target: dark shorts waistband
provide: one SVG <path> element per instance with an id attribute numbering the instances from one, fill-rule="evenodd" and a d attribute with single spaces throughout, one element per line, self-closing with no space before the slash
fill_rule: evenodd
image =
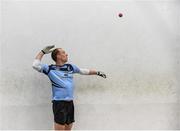
<path id="1" fill-rule="evenodd" d="M 73 102 L 73 100 L 52 100 L 52 103 L 59 102 Z"/>

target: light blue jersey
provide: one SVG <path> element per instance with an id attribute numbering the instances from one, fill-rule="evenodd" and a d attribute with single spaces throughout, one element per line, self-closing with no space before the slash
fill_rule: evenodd
<path id="1" fill-rule="evenodd" d="M 52 84 L 52 100 L 65 100 L 70 101 L 68 100 L 73 100 L 74 85 L 73 80 L 73 74 L 75 73 L 79 73 L 80 71 L 80 69 L 76 66 L 72 64 L 65 64 L 62 66 L 53 65 L 41 64 L 42 69 L 41 73 L 42 72 L 48 76 Z"/>

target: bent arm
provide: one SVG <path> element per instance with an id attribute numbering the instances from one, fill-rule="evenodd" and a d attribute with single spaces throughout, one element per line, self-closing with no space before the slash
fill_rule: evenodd
<path id="1" fill-rule="evenodd" d="M 40 72 L 42 71 L 41 60 L 45 53 L 46 54 L 50 53 L 55 49 L 52 49 L 56 46 L 52 45 L 49 45 L 51 46 L 47 46 L 40 51 L 35 58 L 35 61 L 34 59 L 32 67 L 36 70 Z"/>
<path id="2" fill-rule="evenodd" d="M 35 60 L 34 60 L 32 65 L 33 69 L 38 70 L 36 71 L 41 72 L 41 60 L 44 55 L 45 54 L 41 51 L 42 52 L 39 52 L 37 56 L 35 58 Z"/>

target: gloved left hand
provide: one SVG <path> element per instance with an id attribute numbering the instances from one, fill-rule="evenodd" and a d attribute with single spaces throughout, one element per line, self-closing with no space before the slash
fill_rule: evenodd
<path id="1" fill-rule="evenodd" d="M 97 71 L 97 75 L 102 76 L 100 77 L 106 78 L 106 74 L 100 71 Z"/>

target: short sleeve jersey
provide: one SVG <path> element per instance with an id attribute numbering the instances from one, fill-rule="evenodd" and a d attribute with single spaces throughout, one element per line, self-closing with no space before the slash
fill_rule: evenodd
<path id="1" fill-rule="evenodd" d="M 79 73 L 80 71 L 80 69 L 76 66 L 72 64 L 65 64 L 61 66 L 53 65 L 41 64 L 41 72 L 42 72 L 49 77 L 50 80 L 52 85 L 52 100 L 73 100 L 74 87 L 73 76 L 74 73 Z"/>

